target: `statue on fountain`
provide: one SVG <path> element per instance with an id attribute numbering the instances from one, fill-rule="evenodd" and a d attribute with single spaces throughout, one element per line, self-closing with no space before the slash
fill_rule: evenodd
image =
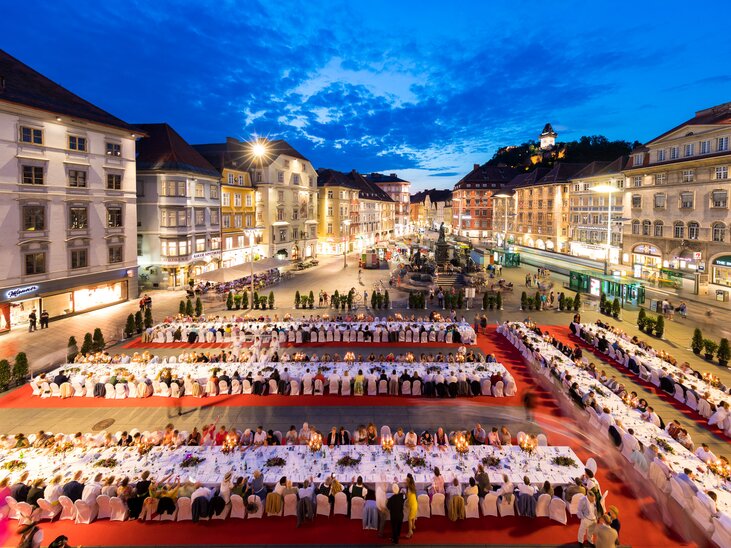
<path id="1" fill-rule="evenodd" d="M 440 226 L 439 231 L 438 242 L 445 243 L 446 241 L 446 230 L 444 226 L 444 222 L 442 222 Z"/>

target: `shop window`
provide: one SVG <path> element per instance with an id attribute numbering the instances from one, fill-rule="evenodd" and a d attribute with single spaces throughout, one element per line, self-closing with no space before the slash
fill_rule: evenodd
<path id="1" fill-rule="evenodd" d="M 86 207 L 69 207 L 69 223 L 68 228 L 71 230 L 79 230 L 88 229 L 88 211 Z"/>
<path id="2" fill-rule="evenodd" d="M 40 231 L 45 230 L 45 207 L 37 205 L 22 206 L 22 229 L 26 231 Z"/>
<path id="3" fill-rule="evenodd" d="M 696 222 L 689 222 L 687 226 L 688 230 L 688 239 L 695 240 L 699 239 L 700 225 Z"/>
<path id="4" fill-rule="evenodd" d="M 121 206 L 107 206 L 107 228 L 118 228 L 123 227 L 123 219 L 122 210 Z"/>
<path id="5" fill-rule="evenodd" d="M 123 245 L 115 245 L 113 246 L 109 246 L 108 251 L 108 261 L 110 264 L 123 262 Z"/>
<path id="6" fill-rule="evenodd" d="M 31 275 L 42 274 L 46 272 L 46 251 L 41 251 L 39 252 L 33 252 L 25 254 L 25 275 Z"/>
<path id="7" fill-rule="evenodd" d="M 725 236 L 726 228 L 723 223 L 714 223 L 712 227 L 712 238 L 714 242 L 721 242 L 725 241 Z"/>

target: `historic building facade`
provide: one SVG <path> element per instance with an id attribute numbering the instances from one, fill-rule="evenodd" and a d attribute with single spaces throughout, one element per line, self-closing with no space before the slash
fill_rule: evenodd
<path id="1" fill-rule="evenodd" d="M 397 173 L 392 173 L 388 175 L 377 173 L 363 175 L 368 182 L 375 185 L 385 192 L 393 201 L 395 212 L 393 235 L 398 237 L 410 233 L 412 229 L 410 223 L 411 219 L 410 214 L 410 197 L 411 183 L 398 177 Z"/>

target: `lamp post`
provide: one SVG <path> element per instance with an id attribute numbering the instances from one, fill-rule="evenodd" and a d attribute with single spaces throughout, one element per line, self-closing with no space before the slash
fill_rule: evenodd
<path id="1" fill-rule="evenodd" d="M 607 233 L 607 244 L 604 274 L 607 275 L 609 270 L 611 244 L 612 222 L 612 195 L 620 190 L 611 184 L 605 184 L 603 185 L 599 185 L 591 188 L 592 191 L 602 194 L 606 194 L 608 198 L 608 210 Z"/>
<path id="2" fill-rule="evenodd" d="M 343 251 L 343 268 L 347 268 L 347 245 L 349 237 L 348 230 L 349 230 L 350 220 L 343 220 L 342 223 L 344 227 L 343 236 L 343 244 L 344 242 Z"/>
<path id="3" fill-rule="evenodd" d="M 508 199 L 512 198 L 512 195 L 505 193 L 501 193 L 494 196 L 496 198 L 500 198 L 503 200 L 504 214 L 504 224 L 503 241 L 503 245 L 504 249 L 507 249 L 507 241 L 508 219 Z"/>
<path id="4" fill-rule="evenodd" d="M 260 233 L 260 229 L 256 228 L 245 228 L 244 232 L 249 236 L 250 267 L 250 271 L 251 281 L 250 285 L 251 295 L 251 309 L 253 309 L 254 283 L 254 257 L 253 253 L 254 249 L 254 240 L 256 236 Z"/>

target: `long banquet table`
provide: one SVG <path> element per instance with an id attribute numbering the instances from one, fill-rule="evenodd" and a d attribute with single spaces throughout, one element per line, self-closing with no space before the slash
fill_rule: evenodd
<path id="1" fill-rule="evenodd" d="M 514 445 L 501 447 L 484 446 L 470 446 L 468 453 L 461 455 L 451 445 L 444 451 L 435 448 L 429 452 L 420 447 L 410 450 L 403 446 L 395 446 L 390 454 L 378 446 L 347 446 L 331 449 L 325 446 L 314 454 L 307 445 L 287 446 L 252 447 L 225 455 L 219 447 L 181 447 L 175 450 L 154 446 L 147 455 L 140 456 L 135 448 L 77 448 L 60 455 L 49 454 L 49 450 L 34 449 L 12 450 L 4 452 L 0 458 L 0 470 L 6 462 L 18 459 L 24 462 L 26 467 L 9 472 L 12 484 L 24 470 L 30 472 L 30 478 L 42 477 L 49 479 L 59 474 L 68 479 L 80 469 L 88 477 L 100 472 L 118 477 L 138 478 L 146 469 L 158 480 L 169 474 L 209 485 L 218 484 L 227 472 L 232 471 L 234 476 L 249 476 L 256 470 L 261 470 L 266 484 L 275 484 L 283 475 L 295 482 L 301 482 L 311 477 L 319 483 L 332 473 L 342 482 L 350 482 L 353 476 L 362 476 L 365 483 L 403 481 L 408 473 L 412 473 L 417 484 L 422 488 L 432 481 L 434 467 L 438 466 L 446 480 L 451 481 L 455 477 L 465 485 L 483 458 L 491 456 L 500 458 L 500 467 L 485 467 L 491 482 L 502 483 L 502 475 L 507 474 L 514 483 L 521 483 L 526 475 L 533 485 L 540 485 L 547 480 L 553 485 L 566 485 L 583 472 L 584 466 L 570 447 L 537 446 L 531 455 Z M 204 458 L 204 462 L 192 467 L 180 467 L 186 454 Z M 407 455 L 424 457 L 426 465 L 412 468 L 405 460 Z M 357 465 L 345 467 L 337 465 L 339 459 L 347 455 L 361 460 Z M 574 460 L 575 466 L 553 465 L 552 460 L 560 455 Z M 96 467 L 94 463 L 107 458 L 117 458 L 116 466 L 109 468 Z M 282 457 L 285 461 L 284 466 L 266 466 L 267 460 L 274 457 Z"/>

